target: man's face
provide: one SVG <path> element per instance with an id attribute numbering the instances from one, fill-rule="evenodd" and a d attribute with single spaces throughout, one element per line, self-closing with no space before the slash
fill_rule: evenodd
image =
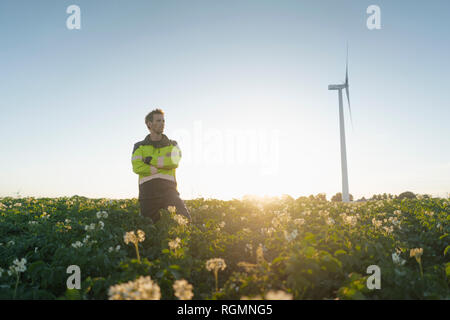
<path id="1" fill-rule="evenodd" d="M 164 123 L 165 125 L 164 115 L 160 114 L 154 114 L 153 117 L 153 121 L 148 123 L 148 124 L 150 131 L 158 134 L 162 134 L 164 130 Z"/>

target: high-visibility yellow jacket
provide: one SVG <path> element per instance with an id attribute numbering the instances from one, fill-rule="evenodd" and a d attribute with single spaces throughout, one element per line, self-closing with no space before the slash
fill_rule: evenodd
<path id="1" fill-rule="evenodd" d="M 160 179 L 173 182 L 176 189 L 176 176 L 175 172 L 181 158 L 181 151 L 176 141 L 172 140 L 169 140 L 167 136 L 163 134 L 161 140 L 157 141 L 152 141 L 149 133 L 144 140 L 135 144 L 134 147 L 131 160 L 134 173 L 139 174 L 139 184 L 140 186 L 149 181 L 157 181 Z"/>

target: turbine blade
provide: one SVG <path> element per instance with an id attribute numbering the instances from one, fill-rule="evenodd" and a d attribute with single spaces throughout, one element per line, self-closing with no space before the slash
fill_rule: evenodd
<path id="1" fill-rule="evenodd" d="M 346 70 L 345 87 L 348 104 L 350 116 L 352 128 L 352 130 L 354 130 L 352 120 L 351 109 L 350 102 L 349 91 L 348 74 L 348 40 L 347 43 L 347 47 L 346 64 Z"/>
<path id="2" fill-rule="evenodd" d="M 350 104 L 349 89 L 348 83 L 346 87 L 345 86 L 346 92 L 346 93 L 348 104 L 350 116 L 352 128 L 352 130 L 354 130 L 352 120 L 351 108 Z"/>
<path id="3" fill-rule="evenodd" d="M 348 87 L 348 41 L 347 44 L 347 48 L 346 63 L 346 74 L 345 83 Z"/>
<path id="4" fill-rule="evenodd" d="M 345 84 L 347 88 L 348 86 L 348 64 L 346 67 L 346 73 Z"/>

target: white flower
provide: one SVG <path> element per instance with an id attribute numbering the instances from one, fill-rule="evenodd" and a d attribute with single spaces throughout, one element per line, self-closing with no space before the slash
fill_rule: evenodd
<path id="1" fill-rule="evenodd" d="M 114 251 L 118 252 L 120 249 L 120 245 L 117 245 L 116 248 L 112 247 L 109 247 L 108 252 L 110 252 L 110 253 Z"/>
<path id="2" fill-rule="evenodd" d="M 183 216 L 179 214 L 177 214 L 174 216 L 174 220 L 180 225 L 187 225 L 188 223 L 188 219 Z"/>
<path id="3" fill-rule="evenodd" d="M 173 288 L 175 292 L 174 295 L 181 300 L 191 300 L 193 296 L 193 291 L 192 293 L 193 286 L 186 281 L 187 280 L 181 279 L 183 280 L 176 280 L 174 284 L 173 283 Z"/>
<path id="4" fill-rule="evenodd" d="M 226 267 L 225 261 L 221 258 L 214 258 L 207 261 L 206 262 L 206 268 L 208 271 L 217 270 L 224 270 Z"/>
<path id="5" fill-rule="evenodd" d="M 426 211 L 423 213 L 431 217 L 435 214 L 434 213 L 433 211 Z"/>
<path id="6" fill-rule="evenodd" d="M 410 252 L 410 257 L 415 257 L 417 261 L 420 261 L 421 257 L 423 254 L 423 248 L 414 248 L 416 249 L 411 249 Z"/>
<path id="7" fill-rule="evenodd" d="M 108 213 L 105 211 L 100 211 L 96 213 L 97 218 L 99 219 L 103 218 L 107 218 L 108 217 Z"/>
<path id="8" fill-rule="evenodd" d="M 392 255 L 392 259 L 394 263 L 394 264 L 402 266 L 406 263 L 406 260 L 402 259 L 398 253 L 393 253 Z"/>
<path id="9" fill-rule="evenodd" d="M 159 300 L 161 297 L 160 288 L 156 282 L 152 281 L 150 276 L 145 277 L 141 276 L 137 280 L 115 285 L 110 287 L 108 292 L 109 300 Z"/>
<path id="10" fill-rule="evenodd" d="M 226 223 L 223 221 L 219 224 L 220 229 L 221 228 L 225 228 L 224 227 Z"/>
<path id="11" fill-rule="evenodd" d="M 181 239 L 177 237 L 175 240 L 169 241 L 169 243 L 168 244 L 171 250 L 175 250 L 180 247 Z"/>
<path id="12" fill-rule="evenodd" d="M 397 217 L 391 217 L 387 220 L 390 222 L 395 226 L 396 226 L 400 224 L 400 222 Z"/>
<path id="13" fill-rule="evenodd" d="M 320 210 L 319 212 L 319 216 L 327 217 L 329 214 L 330 213 L 326 210 Z"/>
<path id="14" fill-rule="evenodd" d="M 138 242 L 143 242 L 145 239 L 145 234 L 142 230 L 138 230 L 137 233 L 137 237 L 136 234 L 135 235 L 134 231 L 126 232 L 126 234 L 124 236 L 124 242 L 127 244 L 131 242 L 137 245 Z"/>
<path id="15" fill-rule="evenodd" d="M 79 241 L 75 241 L 77 242 L 71 244 L 71 246 L 75 248 L 79 248 L 83 246 L 83 243 Z"/>
<path id="16" fill-rule="evenodd" d="M 268 300 L 293 300 L 293 295 L 280 290 L 278 291 L 271 290 L 266 294 L 265 299 Z"/>
<path id="17" fill-rule="evenodd" d="M 84 239 L 83 238 L 83 242 L 85 245 L 88 241 L 90 237 L 89 235 L 86 235 Z"/>
<path id="18" fill-rule="evenodd" d="M 393 231 L 393 226 L 389 226 L 391 227 L 383 227 L 383 229 L 384 229 L 386 233 L 391 234 Z"/>
<path id="19" fill-rule="evenodd" d="M 357 217 L 355 216 L 347 216 L 347 214 L 344 218 L 345 223 L 351 225 L 352 227 L 356 226 L 357 221 Z"/>
<path id="20" fill-rule="evenodd" d="M 103 229 L 104 228 L 104 224 L 103 221 L 99 221 L 100 229 Z"/>
<path id="21" fill-rule="evenodd" d="M 69 219 L 65 219 L 65 223 L 68 224 L 72 223 L 71 222 L 71 220 Z"/>
<path id="22" fill-rule="evenodd" d="M 131 232 L 126 232 L 124 236 L 124 240 L 125 244 L 127 244 L 131 242 L 132 243 L 138 242 L 137 241 L 137 239 L 135 234 L 134 231 L 129 231 Z"/>
<path id="23" fill-rule="evenodd" d="M 17 273 L 25 272 L 26 270 L 26 265 L 25 267 L 27 260 L 24 258 L 23 257 L 20 261 L 16 258 L 13 262 L 13 263 L 9 268 L 8 274 L 11 275 L 14 273 L 19 274 Z"/>
<path id="24" fill-rule="evenodd" d="M 36 221 L 29 221 L 28 224 L 33 225 L 35 225 L 39 223 Z"/>
<path id="25" fill-rule="evenodd" d="M 326 222 L 328 225 L 334 225 L 335 224 L 335 220 L 330 217 L 329 216 Z"/>
<path id="26" fill-rule="evenodd" d="M 8 246 L 13 245 L 15 245 L 15 241 L 13 240 L 11 240 L 7 242 L 7 244 Z"/>
<path id="27" fill-rule="evenodd" d="M 95 230 L 95 225 L 96 227 L 95 223 L 91 223 L 90 225 L 86 225 L 85 228 L 86 231 Z"/>
<path id="28" fill-rule="evenodd" d="M 372 220 L 372 224 L 376 227 L 380 227 L 382 225 L 382 221 L 376 220 L 374 217 Z"/>
<path id="29" fill-rule="evenodd" d="M 171 213 L 176 213 L 176 207 L 174 206 L 168 206 L 168 211 Z"/>
<path id="30" fill-rule="evenodd" d="M 295 230 L 293 232 L 289 234 L 287 231 L 284 231 L 284 235 L 287 241 L 290 242 L 296 238 L 298 234 L 298 232 L 299 231 Z"/>
<path id="31" fill-rule="evenodd" d="M 141 230 L 137 230 L 137 238 L 139 242 L 143 242 L 145 239 L 145 232 Z"/>

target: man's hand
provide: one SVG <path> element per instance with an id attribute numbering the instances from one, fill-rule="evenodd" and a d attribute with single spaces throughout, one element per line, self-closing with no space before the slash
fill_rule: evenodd
<path id="1" fill-rule="evenodd" d="M 152 159 L 151 155 L 150 157 L 147 157 L 143 159 L 143 162 L 147 164 L 151 164 L 150 163 Z"/>

